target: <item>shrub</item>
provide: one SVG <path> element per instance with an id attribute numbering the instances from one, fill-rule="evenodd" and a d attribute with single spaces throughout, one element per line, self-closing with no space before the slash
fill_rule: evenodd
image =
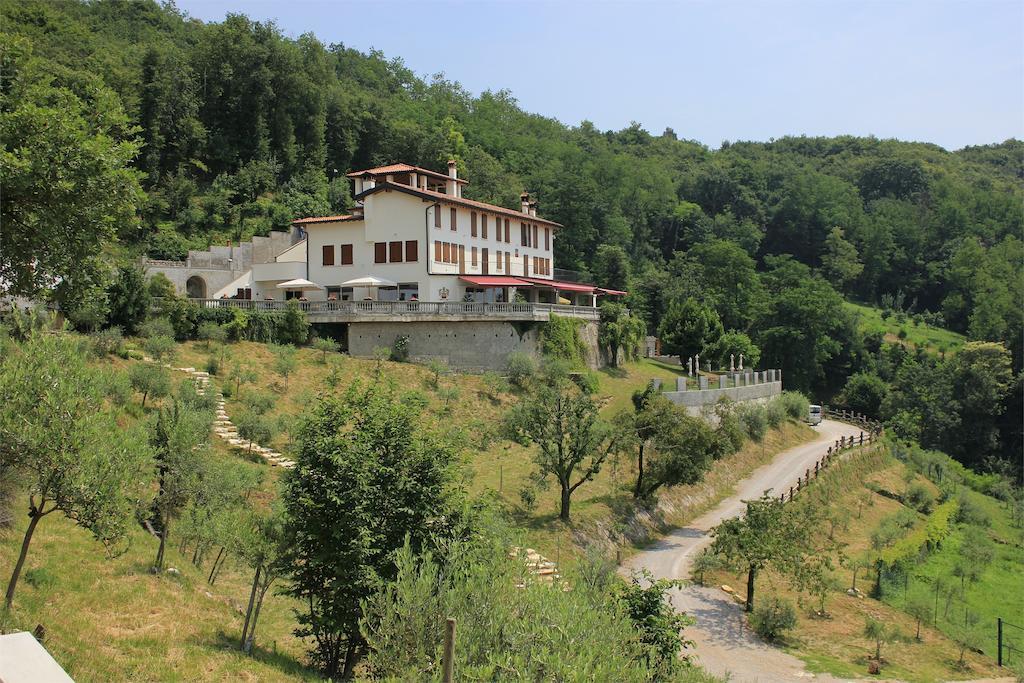
<path id="1" fill-rule="evenodd" d="M 786 419 L 787 415 L 785 407 L 778 399 L 774 399 L 769 402 L 765 408 L 765 415 L 769 427 L 776 428 L 780 426 Z"/>
<path id="2" fill-rule="evenodd" d="M 752 440 L 758 442 L 762 441 L 767 431 L 768 423 L 765 407 L 759 404 L 753 403 L 745 403 L 738 408 L 737 415 L 747 435 Z"/>
<path id="3" fill-rule="evenodd" d="M 908 335 L 906 329 L 902 328 L 900 328 L 897 335 L 900 340 L 906 340 Z"/>
<path id="4" fill-rule="evenodd" d="M 340 344 L 332 339 L 328 338 L 318 338 L 313 341 L 312 345 L 314 349 L 320 352 L 320 363 L 326 363 L 327 358 L 327 354 L 339 352 Z"/>
<path id="5" fill-rule="evenodd" d="M 227 338 L 227 331 L 225 327 L 214 322 L 206 321 L 199 324 L 197 331 L 197 335 L 198 339 L 205 341 L 208 349 L 212 341 L 213 342 L 223 343 Z"/>
<path id="6" fill-rule="evenodd" d="M 170 321 L 162 317 L 157 317 L 148 319 L 140 325 L 138 329 L 139 335 L 146 338 L 163 337 L 169 337 L 173 338 L 175 334 L 174 328 Z"/>
<path id="7" fill-rule="evenodd" d="M 424 411 L 429 405 L 429 398 L 421 391 L 413 389 L 403 394 L 400 398 L 400 402 L 404 405 L 408 406 L 418 411 Z"/>
<path id="8" fill-rule="evenodd" d="M 796 610 L 791 601 L 776 597 L 772 597 L 766 600 L 761 601 L 750 616 L 750 625 L 759 636 L 769 641 L 776 641 L 783 637 L 786 632 L 791 630 L 796 626 L 797 620 Z"/>
<path id="9" fill-rule="evenodd" d="M 883 321 L 884 320 L 888 320 L 892 315 L 892 311 L 889 309 L 883 309 L 880 314 Z"/>
<path id="10" fill-rule="evenodd" d="M 210 355 L 207 359 L 205 367 L 207 373 L 212 376 L 215 376 L 219 373 L 220 365 L 218 358 L 214 355 Z"/>
<path id="11" fill-rule="evenodd" d="M 160 335 L 147 338 L 143 345 L 146 352 L 155 360 L 159 362 L 173 358 L 176 348 L 175 342 L 173 337 Z"/>
<path id="12" fill-rule="evenodd" d="M 958 523 L 963 523 L 983 527 L 988 527 L 991 523 L 991 518 L 988 512 L 981 507 L 969 496 L 962 492 L 957 499 L 958 508 L 955 518 Z"/>
<path id="13" fill-rule="evenodd" d="M 543 355 L 554 358 L 558 358 L 568 361 L 574 365 L 581 365 L 584 359 L 585 347 L 580 336 L 579 330 L 584 321 L 579 319 L 559 316 L 552 314 L 549 321 L 541 326 L 541 344 Z"/>
<path id="14" fill-rule="evenodd" d="M 95 333 L 91 337 L 92 345 L 94 354 L 98 357 L 104 357 L 110 355 L 120 355 L 121 353 L 124 341 L 122 332 L 119 327 L 114 327 Z"/>
<path id="15" fill-rule="evenodd" d="M 520 352 L 514 352 L 509 354 L 506 363 L 506 372 L 509 382 L 514 386 L 520 389 L 524 389 L 535 375 L 537 371 L 537 364 L 533 357 L 527 354 Z"/>
<path id="16" fill-rule="evenodd" d="M 265 414 L 272 410 L 278 398 L 273 394 L 268 392 L 247 390 L 243 396 L 241 401 L 246 408 L 253 413 L 259 415 Z"/>
<path id="17" fill-rule="evenodd" d="M 920 482 L 915 482 L 908 487 L 903 497 L 905 504 L 920 512 L 925 513 L 930 512 L 935 501 L 935 496 L 927 486 Z"/>
<path id="18" fill-rule="evenodd" d="M 300 308 L 298 302 L 293 299 L 288 304 L 280 319 L 277 338 L 277 343 L 298 345 L 305 344 L 309 336 L 310 325 L 306 316 Z"/>
<path id="19" fill-rule="evenodd" d="M 746 430 L 736 413 L 735 406 L 730 400 L 722 398 L 716 405 L 714 410 L 718 420 L 716 431 L 717 438 L 716 458 L 733 453 L 740 449 L 746 440 Z"/>
<path id="20" fill-rule="evenodd" d="M 795 420 L 801 420 L 805 419 L 809 411 L 809 401 L 802 393 L 791 391 L 783 391 L 776 400 L 783 406 L 788 417 Z"/>
<path id="21" fill-rule="evenodd" d="M 391 348 L 390 357 L 391 360 L 397 362 L 407 362 L 409 357 L 409 335 L 399 335 L 395 340 Z"/>

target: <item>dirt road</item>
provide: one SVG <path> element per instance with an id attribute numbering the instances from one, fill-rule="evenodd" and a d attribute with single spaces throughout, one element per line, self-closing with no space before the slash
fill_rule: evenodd
<path id="1" fill-rule="evenodd" d="M 718 675 L 731 674 L 730 680 L 738 683 L 799 680 L 836 681 L 832 677 L 808 673 L 799 659 L 765 644 L 743 626 L 742 608 L 719 588 L 689 586 L 672 592 L 674 606 L 697 620 L 696 624 L 686 629 L 686 635 L 696 643 L 695 651 L 702 666 Z M 819 438 L 781 453 L 737 485 L 735 494 L 722 501 L 717 507 L 693 521 L 689 526 L 676 530 L 654 545 L 630 559 L 624 566 L 625 571 L 646 567 L 656 578 L 688 578 L 691 559 L 712 542 L 706 532 L 725 519 L 741 514 L 745 508 L 742 501 L 759 497 L 767 490 L 779 494 L 789 489 L 824 453 L 830 444 L 841 437 L 860 433 L 859 428 L 826 419 L 817 427 Z"/>

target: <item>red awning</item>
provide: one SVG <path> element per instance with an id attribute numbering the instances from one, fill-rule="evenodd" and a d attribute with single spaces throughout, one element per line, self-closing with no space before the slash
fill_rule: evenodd
<path id="1" fill-rule="evenodd" d="M 517 287 L 532 287 L 530 283 L 518 278 L 503 276 L 470 276 L 462 275 L 461 279 L 474 285 L 482 287 L 504 287 L 508 286 Z"/>
<path id="2" fill-rule="evenodd" d="M 595 285 L 537 278 L 522 278 L 536 285 L 550 287 L 557 290 L 576 292 L 594 293 L 595 289 Z"/>
<path id="3" fill-rule="evenodd" d="M 629 292 L 624 291 L 608 289 L 599 287 L 597 290 L 598 294 L 604 295 L 621 296 L 626 296 Z"/>

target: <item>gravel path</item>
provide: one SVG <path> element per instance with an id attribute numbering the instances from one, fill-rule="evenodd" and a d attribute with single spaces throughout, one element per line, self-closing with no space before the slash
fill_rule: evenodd
<path id="1" fill-rule="evenodd" d="M 730 677 L 736 683 L 803 680 L 832 681 L 840 680 L 827 675 L 816 675 L 806 671 L 801 660 L 763 642 L 744 626 L 742 607 L 721 589 L 693 585 L 672 592 L 674 607 L 696 619 L 696 624 L 686 629 L 686 636 L 695 642 L 695 652 L 700 664 L 714 674 Z M 688 527 L 678 529 L 625 563 L 624 570 L 646 568 L 657 578 L 688 578 L 691 559 L 712 542 L 706 532 L 725 519 L 742 514 L 744 507 L 743 500 L 757 498 L 769 489 L 777 495 L 788 490 L 825 452 L 830 444 L 841 437 L 860 433 L 859 428 L 826 419 L 815 429 L 819 432 L 818 439 L 780 453 L 772 462 L 759 468 L 737 485 L 735 494 L 724 500 L 714 509 L 693 521 Z"/>

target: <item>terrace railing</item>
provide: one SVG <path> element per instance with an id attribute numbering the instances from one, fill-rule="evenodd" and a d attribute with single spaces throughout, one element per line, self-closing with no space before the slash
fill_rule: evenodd
<path id="1" fill-rule="evenodd" d="M 413 301 L 297 301 L 299 309 L 311 315 L 319 315 L 363 317 L 412 316 L 435 317 L 489 317 L 509 319 L 535 319 L 547 317 L 551 314 L 597 320 L 600 316 L 597 308 L 556 304 L 532 303 L 423 302 Z M 284 310 L 290 302 L 281 300 L 207 299 L 191 299 L 204 308 L 239 308 L 244 310 L 267 311 Z"/>

